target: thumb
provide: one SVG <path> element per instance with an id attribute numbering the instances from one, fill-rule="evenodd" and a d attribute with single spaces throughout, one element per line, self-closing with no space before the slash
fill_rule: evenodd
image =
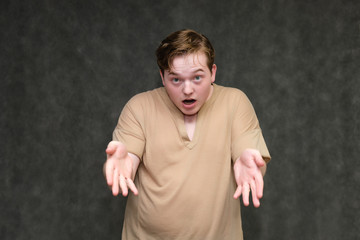
<path id="1" fill-rule="evenodd" d="M 256 151 L 256 155 L 255 153 L 254 156 L 255 162 L 258 167 L 261 167 L 265 165 L 265 162 L 262 157 L 259 151 Z"/>
<path id="2" fill-rule="evenodd" d="M 115 153 L 117 148 L 119 144 L 119 142 L 115 141 L 111 141 L 108 145 L 105 151 L 107 154 L 112 155 Z"/>

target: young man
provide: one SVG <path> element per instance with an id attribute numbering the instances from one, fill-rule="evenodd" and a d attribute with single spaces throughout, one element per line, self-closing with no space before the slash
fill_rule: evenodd
<path id="1" fill-rule="evenodd" d="M 238 200 L 241 194 L 245 206 L 249 206 L 249 195 L 251 191 L 254 206 L 258 208 L 263 192 L 263 178 L 270 156 L 263 138 L 254 109 L 244 93 L 237 89 L 224 87 L 214 84 L 217 67 L 214 63 L 214 49 L 206 37 L 192 30 L 183 30 L 172 33 L 161 43 L 156 52 L 158 65 L 164 87 L 136 95 L 125 105 L 113 134 L 113 140 L 106 149 L 107 159 L 104 165 L 104 171 L 107 182 L 115 196 L 121 192 L 123 196 L 127 196 L 130 189 L 125 215 L 122 239 L 242 239 L 240 204 Z"/>

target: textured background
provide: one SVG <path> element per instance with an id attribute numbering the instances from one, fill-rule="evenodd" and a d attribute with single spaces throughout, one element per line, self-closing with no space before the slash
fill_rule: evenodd
<path id="1" fill-rule="evenodd" d="M 104 151 L 121 110 L 128 99 L 136 93 L 161 86 L 154 55 L 157 45 L 169 33 L 182 28 L 192 28 L 208 36 L 216 49 L 217 83 L 242 89 L 252 100 L 273 158 L 265 178 L 265 195 L 260 208 L 243 208 L 244 234 L 246 239 L 331 239 L 360 239 L 359 225 L 360 181 L 359 155 L 360 137 L 359 129 L 360 107 L 360 1 L 325 0 L 321 1 L 275 0 L 260 1 L 246 0 L 218 1 L 212 0 L 184 1 L 109 1 L 26 1 L 15 0 L 0 2 L 0 228 L 0 239 L 120 239 L 125 199 L 112 197 L 102 175 L 102 165 L 105 159 Z"/>

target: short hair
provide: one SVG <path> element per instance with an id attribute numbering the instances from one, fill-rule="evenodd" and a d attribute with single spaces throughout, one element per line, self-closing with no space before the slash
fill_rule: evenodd
<path id="1" fill-rule="evenodd" d="M 208 38 L 202 34 L 190 29 L 184 29 L 172 33 L 163 40 L 159 46 L 156 51 L 157 63 L 162 73 L 164 74 L 164 71 L 171 69 L 173 60 L 175 57 L 185 55 L 202 52 L 207 56 L 207 65 L 212 72 L 212 67 L 214 63 L 215 56 L 215 52 L 213 47 Z"/>

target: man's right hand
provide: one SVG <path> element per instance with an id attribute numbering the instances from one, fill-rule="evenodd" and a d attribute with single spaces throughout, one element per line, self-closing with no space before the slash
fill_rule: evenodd
<path id="1" fill-rule="evenodd" d="M 104 165 L 104 173 L 106 178 L 107 184 L 111 187 L 113 195 L 116 196 L 120 193 L 118 192 L 121 191 L 123 196 L 128 196 L 128 188 L 136 195 L 139 193 L 133 181 L 139 164 L 139 158 L 135 155 L 128 152 L 124 144 L 118 141 L 111 141 L 108 145 L 106 151 L 107 159 Z"/>

